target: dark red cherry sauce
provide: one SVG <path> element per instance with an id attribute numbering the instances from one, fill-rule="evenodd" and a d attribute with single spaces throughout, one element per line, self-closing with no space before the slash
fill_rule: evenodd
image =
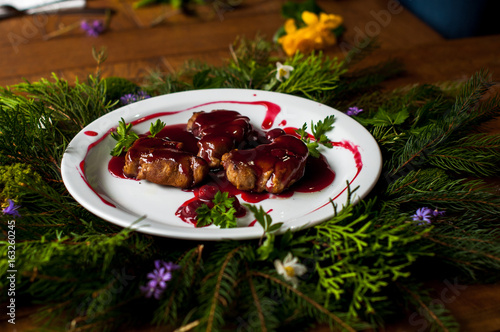
<path id="1" fill-rule="evenodd" d="M 266 192 L 259 193 L 239 190 L 227 180 L 224 170 L 220 169 L 211 171 L 208 178 L 203 185 L 189 190 L 183 190 L 193 193 L 194 197 L 186 201 L 177 209 L 176 214 L 181 220 L 190 224 L 196 225 L 196 209 L 203 204 L 207 204 L 210 206 L 213 197 L 217 191 L 228 192 L 229 197 L 234 197 L 234 206 L 237 211 L 236 217 L 241 217 L 245 215 L 246 211 L 239 202 L 237 195 L 243 201 L 249 203 L 257 203 L 267 199 L 275 199 L 292 197 L 295 192 L 307 193 L 311 193 L 319 191 L 329 186 L 335 178 L 335 173 L 330 167 L 325 157 L 321 155 L 319 158 L 309 156 L 306 161 L 304 176 L 285 191 L 279 194 L 273 194 Z M 170 140 L 183 143 L 183 150 L 196 154 L 198 149 L 197 144 L 198 141 L 192 133 L 187 131 L 185 123 L 166 126 L 156 137 L 161 138 L 167 138 Z M 125 153 L 117 157 L 112 157 L 108 165 L 108 170 L 113 176 L 125 179 L 130 179 L 135 180 L 135 178 L 128 177 L 124 174 L 123 169 L 125 162 Z M 279 136 L 282 134 L 275 134 L 282 129 L 273 129 L 266 133 L 261 133 L 260 137 L 267 137 L 268 140 L 275 139 L 274 135 Z M 284 131 L 289 134 L 295 131 L 290 128 L 284 128 Z M 282 142 L 276 145 L 291 143 L 285 138 Z M 269 149 L 268 153 L 280 153 L 278 149 L 273 152 Z M 262 157 L 264 162 L 268 156 L 265 153 Z M 145 133 L 142 137 L 150 134 Z"/>
<path id="2" fill-rule="evenodd" d="M 249 118 L 235 111 L 229 110 L 216 110 L 209 112 L 199 112 L 191 125 L 191 130 L 194 136 L 199 139 L 198 144 L 199 149 L 198 156 L 206 160 L 209 164 L 214 160 L 220 160 L 223 154 L 232 150 L 244 142 L 252 131 L 252 127 Z M 210 165 L 213 166 L 218 166 L 218 162 Z"/>
<path id="3" fill-rule="evenodd" d="M 222 191 L 217 185 L 212 183 L 206 184 L 198 188 L 193 189 L 194 197 L 183 203 L 177 210 L 175 214 L 183 221 L 197 226 L 197 214 L 196 210 L 204 204 L 211 208 L 214 206 L 213 201 L 215 195 L 218 191 Z M 233 198 L 233 206 L 236 211 L 235 215 L 238 219 L 246 215 L 246 210 L 240 203 L 237 197 L 233 193 L 229 192 L 228 195 L 229 198 Z"/>
<path id="4" fill-rule="evenodd" d="M 247 105 L 260 105 L 265 107 L 265 116 L 261 126 L 262 129 L 266 130 L 271 128 L 274 123 L 276 117 L 281 111 L 280 105 L 264 100 L 256 101 L 247 101 L 223 100 L 221 101 L 213 101 L 197 105 L 184 109 L 171 111 L 169 110 L 164 111 L 147 115 L 131 122 L 132 125 L 136 125 L 145 122 L 149 120 L 172 115 L 197 109 L 209 105 L 225 103 Z M 112 132 L 117 129 L 112 127 L 97 140 L 89 145 L 85 155 L 77 167 L 77 169 L 81 177 L 88 187 L 107 205 L 115 207 L 112 203 L 109 202 L 96 192 L 94 188 L 88 183 L 85 171 L 85 161 L 91 149 L 98 145 L 100 143 Z M 108 165 L 111 174 L 120 178 L 127 178 L 123 173 L 124 159 L 117 158 L 113 158 Z M 100 135 L 96 132 L 92 131 L 87 131 L 83 133 L 87 136 L 95 136 Z M 185 128 L 184 124 L 178 126 Z M 257 97 L 255 93 L 253 97 Z M 191 140 L 191 138 L 187 138 L 187 140 Z"/>
<path id="5" fill-rule="evenodd" d="M 228 153 L 228 162 L 235 168 L 242 164 L 252 169 L 253 174 L 260 178 L 262 174 L 273 172 L 273 174 L 266 184 L 260 184 L 258 188 L 243 188 L 243 189 L 260 191 L 264 190 L 273 193 L 281 192 L 295 182 L 302 178 L 304 174 L 308 149 L 306 145 L 299 139 L 291 135 L 286 134 L 282 129 L 276 128 L 266 132 L 265 144 L 259 145 L 252 149 L 244 150 L 234 150 Z M 279 181 L 273 181 L 275 174 L 279 174 Z"/>
<path id="6" fill-rule="evenodd" d="M 176 124 L 174 125 L 165 126 L 160 132 L 155 135 L 155 138 L 160 139 L 164 138 L 174 142 L 177 144 L 177 142 L 182 142 L 182 150 L 196 155 L 198 149 L 197 146 L 197 140 L 192 133 L 188 132 L 185 124 Z M 126 179 L 135 179 L 124 174 L 123 169 L 125 165 L 125 154 L 118 156 L 113 156 L 108 164 L 108 171 L 115 177 Z M 152 140 L 144 140 L 144 148 L 146 148 L 150 145 L 161 144 L 161 145 L 165 144 L 165 141 L 158 143 L 158 141 Z M 151 134 L 149 132 L 139 136 L 141 139 Z"/>
<path id="7" fill-rule="evenodd" d="M 85 131 L 84 134 L 88 136 L 97 136 L 98 134 L 97 132 L 93 131 Z"/>

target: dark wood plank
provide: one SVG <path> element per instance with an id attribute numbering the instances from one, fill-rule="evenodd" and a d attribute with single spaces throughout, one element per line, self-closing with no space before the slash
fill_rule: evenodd
<path id="1" fill-rule="evenodd" d="M 85 68 L 93 65 L 91 54 L 92 47 L 107 47 L 109 54 L 108 63 L 131 61 L 160 56 L 170 57 L 199 58 L 205 53 L 223 50 L 239 36 L 244 35 L 252 39 L 258 32 L 270 38 L 283 21 L 279 11 L 282 1 L 251 1 L 233 10 L 228 10 L 220 17 L 213 17 L 206 20 L 178 15 L 170 19 L 165 23 L 153 28 L 149 27 L 148 22 L 160 11 L 158 6 L 134 10 L 129 1 L 91 1 L 92 6 L 108 4 L 118 10 L 111 22 L 110 30 L 105 34 L 96 38 L 86 37 L 82 31 L 78 29 L 50 40 L 43 40 L 43 36 L 56 30 L 56 24 L 67 26 L 79 21 L 74 17 L 54 18 L 49 18 L 46 24 L 37 29 L 35 25 L 37 19 L 25 17 L 0 22 L 0 33 L 10 37 L 0 42 L 5 51 L 0 60 L 0 84 L 12 83 L 17 78 L 30 77 L 80 66 Z M 337 13 L 344 16 L 347 29 L 340 51 L 355 43 L 365 36 L 376 37 L 389 48 L 409 47 L 442 40 L 438 35 L 408 12 L 401 8 L 389 12 L 387 4 L 377 0 L 358 0 L 354 1 L 332 2 L 324 1 L 320 3 L 328 12 Z M 412 39 L 406 36 L 413 31 Z M 179 19 L 172 23 L 173 18 Z M 27 28 L 35 26 L 32 30 Z"/>

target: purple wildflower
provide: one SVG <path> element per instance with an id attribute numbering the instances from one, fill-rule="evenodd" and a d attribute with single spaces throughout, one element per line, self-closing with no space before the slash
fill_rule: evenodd
<path id="1" fill-rule="evenodd" d="M 433 215 L 433 213 L 432 209 L 426 207 L 422 207 L 422 208 L 417 209 L 415 214 L 412 217 L 413 221 L 421 221 L 417 224 L 419 225 L 431 224 L 431 219 Z"/>
<path id="2" fill-rule="evenodd" d="M 432 211 L 432 215 L 435 217 L 441 216 L 445 214 L 445 211 L 440 211 L 437 209 L 436 209 Z"/>
<path id="3" fill-rule="evenodd" d="M 149 284 L 145 286 L 140 286 L 141 293 L 142 292 L 145 296 L 147 298 L 151 298 L 151 296 L 152 296 L 158 300 L 163 292 L 163 289 L 154 287 L 150 287 Z"/>
<path id="4" fill-rule="evenodd" d="M 136 102 L 140 100 L 143 100 L 151 97 L 146 93 L 143 91 L 139 91 L 138 93 L 134 94 L 127 94 L 123 96 L 120 98 L 120 102 L 124 105 L 127 105 Z"/>
<path id="5" fill-rule="evenodd" d="M 433 218 L 435 218 L 441 216 L 445 214 L 445 211 L 440 211 L 437 209 L 432 210 L 432 209 L 427 207 L 424 207 L 417 209 L 416 213 L 412 216 L 413 221 L 420 221 L 416 224 L 421 225 L 423 225 L 430 224 Z"/>
<path id="6" fill-rule="evenodd" d="M 7 215 L 10 215 L 14 217 L 20 217 L 20 215 L 18 211 L 16 210 L 20 207 L 19 205 L 15 205 L 13 200 L 9 199 L 8 198 L 9 206 L 3 209 L 2 212 Z"/>
<path id="7" fill-rule="evenodd" d="M 82 21 L 81 22 L 81 29 L 85 31 L 88 36 L 96 37 L 104 32 L 105 28 L 104 23 L 102 20 L 93 20 L 93 21 L 89 23 L 88 21 L 84 20 Z"/>
<path id="8" fill-rule="evenodd" d="M 156 261 L 155 262 L 155 267 L 157 263 L 158 262 L 158 264 L 162 264 L 168 271 L 176 270 L 176 269 L 180 268 L 180 266 L 175 264 L 171 262 Z"/>
<path id="9" fill-rule="evenodd" d="M 350 106 L 346 112 L 347 115 L 352 116 L 357 116 L 359 113 L 363 112 L 363 109 L 361 109 L 355 106 L 351 107 Z"/>
<path id="10" fill-rule="evenodd" d="M 179 266 L 171 262 L 166 262 L 159 260 L 154 261 L 155 268 L 152 272 L 147 274 L 148 282 L 146 286 L 140 286 L 141 291 L 148 299 L 152 296 L 157 299 L 159 299 L 161 295 L 167 287 L 167 282 L 171 280 L 172 276 L 172 271 L 179 268 Z"/>

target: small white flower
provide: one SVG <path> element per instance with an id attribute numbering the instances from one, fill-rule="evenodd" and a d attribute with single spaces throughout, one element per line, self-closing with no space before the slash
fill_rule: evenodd
<path id="1" fill-rule="evenodd" d="M 37 126 L 38 126 L 38 128 L 42 129 L 46 129 L 45 125 L 45 121 L 46 123 L 47 121 L 51 124 L 52 124 L 52 120 L 49 116 L 48 120 L 42 115 L 39 120 L 39 122 Z"/>
<path id="2" fill-rule="evenodd" d="M 298 263 L 298 257 L 293 257 L 291 253 L 288 253 L 282 263 L 279 259 L 275 259 L 274 263 L 276 270 L 279 274 L 284 276 L 285 280 L 290 281 L 295 289 L 298 285 L 299 280 L 298 280 L 297 276 L 301 276 L 307 272 L 307 269 L 305 265 Z"/>
<path id="3" fill-rule="evenodd" d="M 277 69 L 276 78 L 278 81 L 282 82 L 282 79 L 288 79 L 290 75 L 290 72 L 294 70 L 295 69 L 291 66 L 287 65 L 283 65 L 282 63 L 278 62 L 276 64 Z"/>

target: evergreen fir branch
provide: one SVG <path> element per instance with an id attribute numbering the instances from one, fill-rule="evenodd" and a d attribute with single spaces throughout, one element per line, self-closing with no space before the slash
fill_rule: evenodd
<path id="1" fill-rule="evenodd" d="M 440 209 L 452 212 L 464 212 L 470 210 L 476 210 L 480 211 L 485 215 L 498 215 L 500 212 L 500 203 L 497 195 L 488 192 L 476 191 L 478 192 L 462 191 L 435 192 L 429 191 L 431 192 L 414 193 L 401 196 L 393 200 L 393 202 L 399 204 L 412 203 L 413 206 L 422 206 L 429 205 L 433 207 L 439 207 Z"/>
<path id="2" fill-rule="evenodd" d="M 347 331 L 355 331 L 355 329 L 350 326 L 336 315 L 331 312 L 327 309 L 300 291 L 294 288 L 290 285 L 275 277 L 271 275 L 256 271 L 252 271 L 251 273 L 256 276 L 271 280 L 274 283 L 279 285 L 288 291 L 295 294 L 299 297 L 305 301 L 315 309 L 328 317 L 333 321 L 334 321 L 336 325 Z"/>
<path id="3" fill-rule="evenodd" d="M 466 249 L 462 247 L 458 247 L 454 245 L 444 241 L 436 239 L 430 236 L 425 237 L 431 241 L 432 241 L 441 245 L 461 250 L 465 250 L 467 252 L 471 254 L 483 256 L 491 260 L 495 261 L 500 262 L 500 256 L 496 256 L 491 254 L 487 252 L 483 252 L 476 250 Z M 488 248 L 490 247 L 489 245 Z"/>
<path id="4" fill-rule="evenodd" d="M 228 254 L 226 259 L 223 263 L 221 267 L 220 271 L 217 277 L 217 281 L 215 285 L 215 288 L 212 302 L 210 306 L 210 310 L 209 314 L 207 318 L 207 326 L 206 330 L 211 331 L 213 327 L 216 313 L 216 309 L 220 300 L 219 296 L 223 296 L 220 292 L 225 292 L 227 297 L 229 295 L 228 292 L 232 287 L 231 285 L 225 289 L 223 288 L 221 289 L 222 285 L 222 281 L 223 277 L 228 278 L 233 282 L 235 282 L 234 273 L 225 275 L 226 271 L 225 271 L 234 254 L 241 248 L 237 248 Z"/>
<path id="5" fill-rule="evenodd" d="M 178 73 L 170 74 L 165 74 L 161 72 L 157 71 L 152 71 L 149 75 L 145 77 L 145 81 L 142 86 L 145 91 L 150 95 L 163 95 L 172 93 L 177 92 L 185 91 L 189 89 L 189 84 L 185 82 L 180 78 Z"/>
<path id="6" fill-rule="evenodd" d="M 166 301 L 163 301 L 156 311 L 152 322 L 159 324 L 168 324 L 175 325 L 179 318 L 181 310 L 184 309 L 189 308 L 190 301 L 189 301 L 192 296 L 191 290 L 195 287 L 196 277 L 196 273 L 201 267 L 201 263 L 200 259 L 203 248 L 202 244 L 186 252 L 180 260 L 176 264 L 182 267 L 176 274 L 174 279 L 170 281 L 167 290 L 168 297 Z"/>
<path id="7" fill-rule="evenodd" d="M 271 79 L 273 75 L 273 69 L 275 66 L 270 57 L 271 52 L 276 50 L 276 44 L 271 43 L 258 34 L 252 41 L 244 37 L 237 39 L 230 48 L 231 54 L 231 60 L 227 66 L 218 72 L 219 76 L 225 77 L 225 87 L 244 88 L 264 89 Z"/>
<path id="8" fill-rule="evenodd" d="M 436 251 L 440 258 L 450 261 L 449 264 L 454 265 L 456 269 L 466 272 L 468 276 L 475 278 L 478 274 L 484 278 L 495 277 L 496 273 L 500 267 L 500 248 L 496 245 L 497 239 L 500 234 L 499 230 L 490 224 L 481 222 L 481 219 L 477 219 L 474 223 L 466 222 L 474 219 L 466 215 L 460 216 L 444 217 L 433 222 L 433 230 L 424 237 L 424 240 L 429 241 L 437 246 Z M 498 224 L 498 216 L 496 220 Z"/>
<path id="9" fill-rule="evenodd" d="M 499 103 L 497 98 L 493 98 L 488 102 L 479 103 L 480 99 L 485 93 L 491 84 L 486 81 L 485 72 L 479 72 L 470 79 L 468 83 L 464 86 L 453 107 L 446 113 L 442 119 L 434 124 L 423 127 L 416 131 L 414 135 L 410 136 L 406 142 L 404 149 L 395 153 L 390 162 L 392 169 L 391 171 L 394 175 L 420 157 L 425 159 L 425 155 L 437 148 L 442 144 L 453 144 L 451 138 L 464 130 L 470 130 L 472 125 L 476 125 L 482 121 L 492 118 L 499 111 Z"/>
<path id="10" fill-rule="evenodd" d="M 460 122 L 456 125 L 459 126 L 459 133 L 465 133 L 470 132 L 471 128 L 480 124 L 497 116 L 500 109 L 500 98 L 498 95 L 492 96 L 487 96 L 487 92 L 492 85 L 490 74 L 485 70 L 481 70 L 474 74 L 469 81 L 465 83 L 462 89 L 456 99 L 456 102 L 452 110 L 450 115 L 459 117 Z M 489 99 L 484 100 L 485 96 Z"/>
<path id="11" fill-rule="evenodd" d="M 475 176 L 491 176 L 500 174 L 500 135 L 494 135 L 478 134 L 476 135 L 470 135 L 459 140 L 452 146 L 447 146 L 442 148 L 438 148 L 428 155 L 429 163 L 439 168 L 457 173 L 468 173 Z"/>
<path id="12" fill-rule="evenodd" d="M 231 60 L 237 65 L 248 62 L 253 61 L 262 66 L 266 66 L 269 64 L 269 60 L 271 56 L 271 52 L 275 51 L 277 48 L 276 44 L 272 43 L 264 38 L 264 36 L 257 34 L 254 39 L 249 39 L 245 37 L 238 37 L 232 45 L 230 49 L 231 53 Z"/>
<path id="13" fill-rule="evenodd" d="M 44 131 L 41 121 L 41 119 L 50 117 L 50 113 L 47 113 L 40 103 L 31 102 L 19 103 L 13 109 L 6 106 L 0 106 L 0 146 L 2 150 L 0 154 L 0 161 L 3 165 L 15 163 L 20 163 L 29 164 L 37 171 L 49 178 L 58 178 L 60 160 L 57 155 L 62 154 L 66 142 L 57 142 L 57 135 Z"/>
<path id="14" fill-rule="evenodd" d="M 115 105 L 117 101 L 106 101 L 106 84 L 90 76 L 88 83 L 80 83 L 77 80 L 72 88 L 67 81 L 61 79 L 53 74 L 54 83 L 42 78 L 39 82 L 29 83 L 22 83 L 12 87 L 18 92 L 27 94 L 29 98 L 38 99 L 48 108 L 53 109 L 54 120 L 63 120 L 74 125 L 79 131 L 96 119 L 105 114 Z"/>
<path id="15" fill-rule="evenodd" d="M 218 259 L 216 252 L 212 258 L 218 264 L 210 266 L 214 269 L 207 273 L 207 278 L 203 281 L 204 287 L 202 288 L 199 300 L 200 306 L 198 313 L 200 316 L 200 325 L 197 326 L 197 329 L 203 329 L 206 331 L 218 330 L 224 323 L 224 317 L 225 308 L 232 302 L 235 291 L 235 285 L 238 278 L 239 267 L 239 263 L 248 248 L 245 246 L 234 247 L 233 243 L 227 243 L 234 248 L 228 252 L 225 250 L 225 246 L 219 247 L 219 254 L 223 255 Z"/>
<path id="16" fill-rule="evenodd" d="M 397 207 L 403 204 L 411 204 L 416 208 L 427 204 L 434 208 L 444 209 L 448 212 L 456 212 L 463 213 L 469 211 L 480 211 L 485 219 L 500 212 L 500 201 L 497 195 L 490 192 L 486 189 L 483 181 L 476 180 L 476 181 L 461 179 L 452 179 L 446 174 L 444 170 L 436 169 L 423 169 L 416 171 L 411 171 L 407 175 L 396 180 L 389 185 L 387 189 L 388 199 L 384 202 L 387 206 L 391 205 Z"/>
<path id="17" fill-rule="evenodd" d="M 426 303 L 432 304 L 432 298 L 421 289 L 416 289 L 415 285 L 407 284 L 409 285 L 404 285 L 401 283 L 396 283 L 397 287 L 404 291 L 406 293 L 410 295 L 409 301 L 412 303 L 415 308 L 419 308 L 422 310 L 419 310 L 412 315 L 414 315 L 418 312 L 430 325 L 429 331 L 443 332 L 446 331 L 458 331 L 458 325 L 455 319 L 450 314 L 448 310 L 443 306 L 434 306 L 426 305 Z M 414 319 L 411 315 L 409 319 Z"/>
<path id="18" fill-rule="evenodd" d="M 444 170 L 434 168 L 432 169 L 424 169 L 414 170 L 390 183 L 387 189 L 387 195 L 391 196 L 395 195 L 399 196 L 410 193 L 430 191 L 434 191 L 438 188 L 444 192 L 458 189 L 467 190 L 478 185 L 476 182 L 465 183 L 464 179 L 458 179 L 454 180 L 449 177 Z"/>
<path id="19" fill-rule="evenodd" d="M 339 81 L 339 76 L 346 72 L 342 67 L 342 63 L 335 58 L 331 59 L 320 53 L 313 53 L 308 56 L 298 53 L 284 64 L 293 66 L 294 70 L 291 73 L 289 78 L 280 84 L 275 91 L 285 93 L 296 95 L 303 96 L 313 100 L 320 100 L 323 94 L 335 89 Z"/>
<path id="20" fill-rule="evenodd" d="M 265 330 L 270 331 L 274 331 L 278 329 L 283 325 L 284 317 L 282 313 L 282 304 L 278 294 L 276 294 L 276 287 L 268 282 L 259 282 L 250 274 L 250 270 L 247 270 L 248 274 L 245 277 L 245 281 L 238 286 L 239 292 L 239 296 L 236 305 L 240 310 L 235 316 L 238 323 L 237 330 L 258 331 Z M 253 283 L 253 289 L 250 288 L 249 282 Z"/>
<path id="21" fill-rule="evenodd" d="M 267 332 L 266 323 L 263 312 L 261 302 L 260 303 L 259 297 L 256 291 L 255 286 L 251 277 L 250 275 L 248 278 L 248 284 L 249 284 L 252 296 L 258 316 L 260 324 L 260 331 L 265 332 Z"/>

